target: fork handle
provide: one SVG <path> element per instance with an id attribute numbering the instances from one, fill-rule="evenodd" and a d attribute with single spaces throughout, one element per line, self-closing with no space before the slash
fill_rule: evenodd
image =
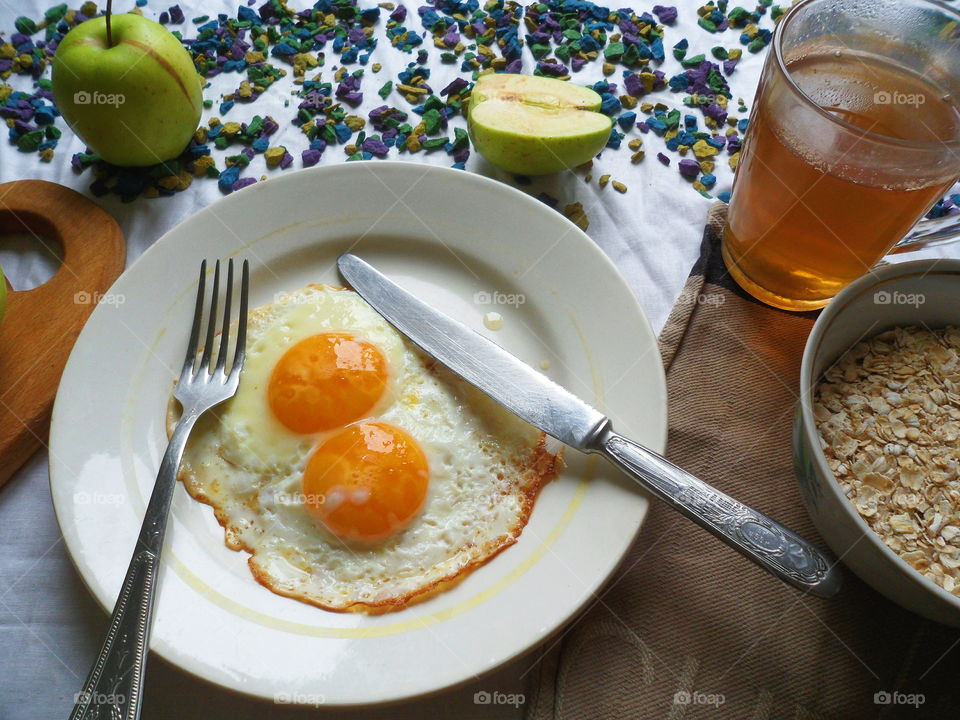
<path id="1" fill-rule="evenodd" d="M 79 694 L 69 720 L 138 720 L 140 716 L 143 681 L 159 565 L 168 512 L 175 485 L 177 472 L 188 436 L 198 416 L 197 412 L 188 412 L 183 416 L 173 432 L 162 461 L 145 515 L 139 537 L 110 620 L 106 637 L 82 689 Z"/>

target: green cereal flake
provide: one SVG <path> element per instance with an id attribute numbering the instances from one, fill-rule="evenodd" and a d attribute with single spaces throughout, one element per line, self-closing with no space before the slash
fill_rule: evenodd
<path id="1" fill-rule="evenodd" d="M 17 146 L 20 151 L 25 152 L 36 152 L 44 139 L 44 134 L 43 130 L 36 129 L 28 132 L 20 136 L 17 140 Z"/>
<path id="2" fill-rule="evenodd" d="M 422 115 L 426 134 L 431 135 L 439 131 L 441 120 L 441 115 L 437 109 L 429 109 Z"/>
<path id="3" fill-rule="evenodd" d="M 35 22 L 32 19 L 22 16 L 15 19 L 14 25 L 17 31 L 25 35 L 32 35 L 37 32 L 38 28 Z"/>

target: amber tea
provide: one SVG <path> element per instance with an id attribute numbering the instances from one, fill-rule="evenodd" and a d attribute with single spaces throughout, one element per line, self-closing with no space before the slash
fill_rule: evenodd
<path id="1" fill-rule="evenodd" d="M 723 246 L 725 264 L 741 286 L 764 302 L 787 309 L 819 308 L 846 285 L 869 270 L 949 188 L 960 174 L 960 156 L 947 144 L 960 138 L 960 115 L 956 98 L 919 72 L 876 53 L 824 45 L 796 52 L 784 60 L 784 77 L 767 67 L 751 119 L 734 185 Z M 792 113 L 790 95 L 802 98 L 811 106 L 807 112 Z"/>

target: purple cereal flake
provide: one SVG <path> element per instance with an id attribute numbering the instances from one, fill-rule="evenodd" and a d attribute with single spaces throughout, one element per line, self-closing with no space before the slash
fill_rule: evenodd
<path id="1" fill-rule="evenodd" d="M 389 17 L 389 20 L 401 23 L 406 19 L 407 15 L 407 8 L 403 5 L 399 5 L 392 11 Z"/>
<path id="2" fill-rule="evenodd" d="M 545 75 L 555 77 L 559 77 L 567 74 L 567 70 L 566 66 L 560 63 L 553 63 L 542 61 L 537 62 L 537 68 Z"/>
<path id="3" fill-rule="evenodd" d="M 686 178 L 691 179 L 696 177 L 700 171 L 700 162 L 688 158 L 680 160 L 678 167 L 680 174 Z"/>
<path id="4" fill-rule="evenodd" d="M 336 96 L 342 100 L 353 106 L 357 106 L 362 102 L 363 94 L 357 91 L 346 90 L 342 84 L 336 91 Z"/>
<path id="5" fill-rule="evenodd" d="M 645 93 L 646 91 L 639 74 L 632 73 L 624 77 L 623 83 L 626 93 L 634 97 L 639 97 Z"/>
<path id="6" fill-rule="evenodd" d="M 252 160 L 255 155 L 255 151 L 250 147 L 245 147 L 241 149 L 241 153 L 245 155 Z"/>
<path id="7" fill-rule="evenodd" d="M 389 151 L 388 147 L 380 139 L 373 137 L 367 137 L 361 145 L 362 150 L 369 152 L 374 155 L 380 157 L 386 157 Z"/>
<path id="8" fill-rule="evenodd" d="M 657 159 L 665 166 L 669 166 L 671 161 L 669 160 L 671 159 L 661 152 L 657 153 Z"/>
<path id="9" fill-rule="evenodd" d="M 728 114 L 726 110 L 716 103 L 711 103 L 703 108 L 703 114 L 715 120 L 719 123 L 725 122 Z"/>
<path id="10" fill-rule="evenodd" d="M 470 156 L 470 151 L 469 147 L 464 147 L 454 153 L 453 158 L 455 162 L 460 163 L 465 163 Z"/>
<path id="11" fill-rule="evenodd" d="M 676 20 L 678 13 L 677 8 L 673 6 L 665 6 L 655 5 L 652 11 L 661 23 L 666 24 L 671 24 Z"/>
<path id="12" fill-rule="evenodd" d="M 448 48 L 455 47 L 460 41 L 460 36 L 458 31 L 457 33 L 457 27 L 454 23 L 447 31 L 443 38 L 443 44 Z"/>
<path id="13" fill-rule="evenodd" d="M 279 128 L 279 125 L 270 117 L 266 117 L 264 120 L 263 126 L 261 134 L 264 136 L 269 136 L 276 132 Z"/>
<path id="14" fill-rule="evenodd" d="M 505 70 L 508 73 L 520 73 L 522 70 L 522 58 L 517 58 L 508 64 Z"/>
<path id="15" fill-rule="evenodd" d="M 458 77 L 441 90 L 440 95 L 444 96 L 452 94 L 457 94 L 469 86 L 469 82 L 465 79 L 461 77 Z"/>
<path id="16" fill-rule="evenodd" d="M 253 184 L 258 181 L 253 177 L 242 177 L 237 180 L 232 184 L 231 188 L 234 192 Z"/>
<path id="17" fill-rule="evenodd" d="M 170 20 L 172 24 L 179 24 L 184 22 L 185 18 L 184 14 L 182 10 L 179 5 L 175 5 L 169 8 Z"/>
<path id="18" fill-rule="evenodd" d="M 736 66 L 740 59 L 728 59 L 723 61 L 723 68 L 724 74 L 728 75 L 732 74 Z"/>
<path id="19" fill-rule="evenodd" d="M 649 132 L 649 126 L 646 121 L 637 123 L 636 128 L 640 132 L 645 134 Z"/>
<path id="20" fill-rule="evenodd" d="M 289 152 L 285 152 L 280 162 L 280 168 L 285 169 L 289 168 L 293 162 L 293 156 Z"/>

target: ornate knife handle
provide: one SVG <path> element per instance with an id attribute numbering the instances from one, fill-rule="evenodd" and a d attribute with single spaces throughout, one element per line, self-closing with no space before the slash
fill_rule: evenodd
<path id="1" fill-rule="evenodd" d="M 604 455 L 647 490 L 771 573 L 794 586 L 818 597 L 831 597 L 840 589 L 840 575 L 834 564 L 820 550 L 776 521 L 719 491 L 650 450 L 616 433 L 607 425 L 600 428 L 591 449 Z"/>

